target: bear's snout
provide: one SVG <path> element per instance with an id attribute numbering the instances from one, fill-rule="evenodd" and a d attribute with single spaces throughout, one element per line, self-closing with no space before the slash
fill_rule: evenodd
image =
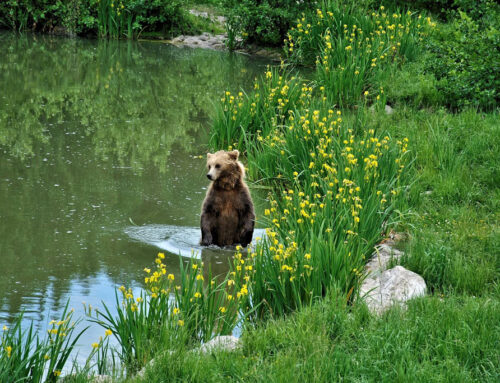
<path id="1" fill-rule="evenodd" d="M 206 173 L 208 174 L 206 175 L 209 180 L 212 180 L 212 175 L 210 173 Z"/>

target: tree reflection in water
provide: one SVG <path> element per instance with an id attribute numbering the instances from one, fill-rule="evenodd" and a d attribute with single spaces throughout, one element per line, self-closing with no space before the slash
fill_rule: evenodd
<path id="1" fill-rule="evenodd" d="M 81 312 L 80 301 L 85 300 L 94 304 L 114 297 L 111 293 L 117 284 L 140 285 L 143 278 L 142 269 L 152 263 L 157 250 L 150 245 L 132 240 L 123 232 L 131 224 L 159 224 L 197 227 L 199 219 L 199 208 L 205 192 L 204 160 L 197 157 L 205 152 L 211 112 L 215 101 L 228 89 L 232 91 L 250 87 L 255 76 L 262 72 L 266 64 L 243 56 L 205 50 L 185 49 L 149 42 L 71 39 L 0 32 L 0 194 L 0 320 L 10 318 L 27 309 L 26 319 L 37 319 L 43 328 L 48 315 L 56 315 L 72 295 L 73 306 Z M 172 255 L 169 265 L 173 273 L 178 269 L 178 258 Z M 221 260 L 211 254 L 218 271 Z"/>

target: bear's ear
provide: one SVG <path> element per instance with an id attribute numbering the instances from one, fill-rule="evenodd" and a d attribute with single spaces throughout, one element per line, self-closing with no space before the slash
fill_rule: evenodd
<path id="1" fill-rule="evenodd" d="M 212 153 L 207 153 L 207 159 L 209 159 L 214 155 Z"/>
<path id="2" fill-rule="evenodd" d="M 228 152 L 229 157 L 233 160 L 237 160 L 239 156 L 239 152 L 238 150 L 235 150 Z"/>

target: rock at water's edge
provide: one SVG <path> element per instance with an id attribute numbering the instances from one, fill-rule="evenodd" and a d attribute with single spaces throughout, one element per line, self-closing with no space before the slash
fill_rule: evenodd
<path id="1" fill-rule="evenodd" d="M 224 44 L 226 37 L 225 35 L 212 35 L 208 33 L 203 33 L 202 35 L 192 36 L 181 35 L 166 42 L 174 45 L 191 47 L 194 48 L 200 48 L 218 50 L 222 50 L 226 48 Z"/>

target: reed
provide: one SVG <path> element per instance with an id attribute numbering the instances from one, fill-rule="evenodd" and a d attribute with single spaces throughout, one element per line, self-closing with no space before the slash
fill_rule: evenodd
<path id="1" fill-rule="evenodd" d="M 124 5 L 123 1 L 109 0 L 97 0 L 97 16 L 98 32 L 99 36 L 103 37 L 120 38 L 122 37 L 133 38 L 132 22 L 134 16 L 129 7 Z"/>
<path id="2" fill-rule="evenodd" d="M 266 136 L 272 131 L 274 125 L 284 123 L 290 111 L 304 103 L 304 97 L 311 97 L 308 93 L 300 90 L 303 86 L 303 80 L 289 72 L 282 72 L 277 68 L 267 68 L 264 77 L 255 80 L 253 93 L 247 94 L 241 91 L 234 95 L 227 90 L 217 107 L 210 139 L 210 146 L 216 148 L 223 148 L 227 147 L 244 149 L 245 142 L 258 134 Z"/>
<path id="3" fill-rule="evenodd" d="M 355 105 L 367 92 L 377 97 L 380 90 L 373 88 L 386 74 L 405 62 L 414 59 L 420 50 L 419 42 L 430 34 L 435 25 L 430 18 L 424 18 L 409 11 L 405 13 L 395 12 L 387 13 L 382 5 L 378 10 L 369 12 L 351 2 L 332 1 L 326 1 L 314 12 L 302 15 L 297 21 L 296 26 L 291 29 L 285 42 L 285 52 L 290 63 L 316 66 L 316 82 L 322 89 L 323 96 L 331 103 L 343 107 Z"/>
<path id="4" fill-rule="evenodd" d="M 393 212 L 402 203 L 406 168 L 409 164 L 408 139 L 395 140 L 382 130 L 364 129 L 362 117 L 344 122 L 340 111 L 326 108 L 313 109 L 306 104 L 305 109 L 296 109 L 284 125 L 276 126 L 273 134 L 266 137 L 257 135 L 254 141 L 246 141 L 250 169 L 256 169 L 254 176 L 264 180 L 274 187 L 269 196 L 270 206 L 265 211 L 264 221 L 270 229 L 250 257 L 246 258 L 244 267 L 237 269 L 239 261 L 236 257 L 236 271 L 241 271 L 236 280 L 245 280 L 245 289 L 249 290 L 248 309 L 262 303 L 254 316 L 286 314 L 323 296 L 330 287 L 343 291 L 348 299 L 354 297 L 361 281 L 365 260 L 372 252 L 384 229 L 391 221 Z"/>
<path id="5" fill-rule="evenodd" d="M 297 28 L 290 32 L 287 45 L 292 63 L 307 60 L 310 51 L 316 53 L 316 80 L 310 83 L 292 74 L 287 66 L 267 70 L 261 81 L 257 79 L 251 95 L 226 93 L 213 124 L 211 143 L 213 148 L 236 147 L 247 155 L 250 178 L 271 185 L 270 204 L 263 219 L 269 229 L 267 234 L 248 258 L 235 257 L 234 278 L 241 297 L 240 308 L 242 312 L 252 311 L 254 319 L 287 314 L 322 297 L 331 289 L 343 292 L 348 302 L 355 297 L 363 277 L 363 265 L 382 235 L 396 218 L 394 214 L 404 205 L 404 193 L 409 182 L 407 172 L 410 163 L 408 138 L 395 139 L 389 132 L 381 128 L 367 128 L 370 114 L 384 109 L 386 100 L 383 88 L 375 89 L 375 85 L 390 68 L 411 57 L 416 51 L 416 42 L 424 36 L 426 28 L 432 23 L 410 13 L 386 15 L 382 6 L 379 11 L 363 15 L 354 6 L 341 6 L 339 2 L 332 1 L 323 3 L 323 8 L 299 20 Z M 356 105 L 358 112 L 349 112 L 350 118 L 344 122 L 340 106 Z"/>
<path id="6" fill-rule="evenodd" d="M 48 332 L 48 336 L 42 339 L 37 335 L 32 323 L 27 330 L 22 330 L 23 315 L 18 316 L 11 327 L 4 326 L 0 340 L 0 381 L 7 382 L 27 381 L 36 383 L 43 382 L 52 382 L 56 381 L 67 364 L 68 360 L 75 345 L 86 329 L 76 332 L 76 327 L 82 320 L 73 321 L 73 310 L 69 310 L 68 302 L 62 313 L 60 321 L 52 320 Z"/>
<path id="7" fill-rule="evenodd" d="M 103 302 L 103 308 L 88 313 L 91 321 L 100 325 L 116 337 L 120 346 L 120 358 L 131 373 L 143 366 L 158 351 L 165 348 L 165 344 L 183 344 L 188 347 L 200 342 L 205 342 L 217 335 L 230 335 L 240 319 L 237 302 L 229 298 L 231 289 L 228 285 L 229 276 L 220 281 L 211 275 L 210 271 L 204 270 L 202 262 L 192 260 L 186 264 L 180 256 L 180 275 L 178 284 L 173 273 L 168 273 L 163 262 L 165 255 L 160 252 L 155 260 L 156 270 L 145 268 L 145 279 L 146 289 L 141 291 L 138 296 L 134 296 L 132 289 L 121 286 L 116 293 L 116 307 L 118 313 L 114 314 Z"/>

